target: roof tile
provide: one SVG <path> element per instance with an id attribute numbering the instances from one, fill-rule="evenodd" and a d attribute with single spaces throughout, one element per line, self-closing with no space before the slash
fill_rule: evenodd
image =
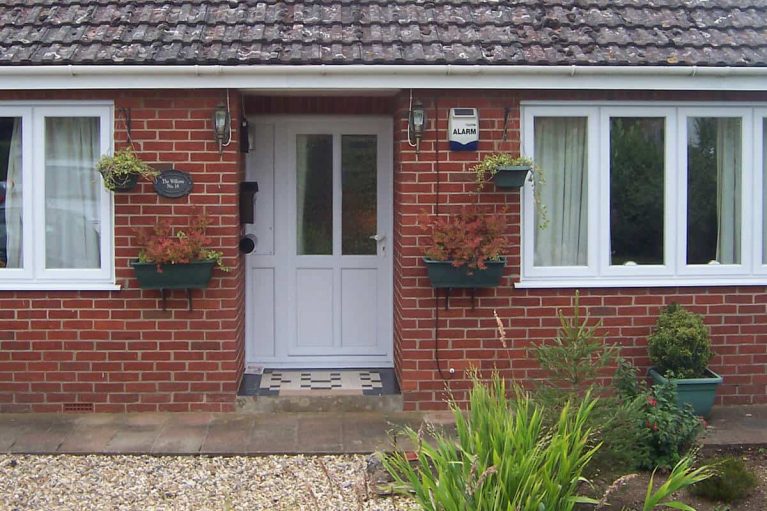
<path id="1" fill-rule="evenodd" d="M 767 66 L 767 0 L 316 0 L 6 0 L 0 8 L 0 65 L 131 64 L 435 64 L 630 65 Z"/>

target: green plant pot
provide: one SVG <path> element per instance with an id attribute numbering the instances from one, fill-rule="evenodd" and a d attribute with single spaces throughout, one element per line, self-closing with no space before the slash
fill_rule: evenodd
<path id="1" fill-rule="evenodd" d="M 710 415 L 714 402 L 717 389 L 719 385 L 723 382 L 723 378 L 709 369 L 706 369 L 707 377 L 687 379 L 671 379 L 670 381 L 675 384 L 677 403 L 681 406 L 687 403 L 691 404 L 696 415 L 706 417 Z M 667 383 L 669 380 L 658 372 L 655 368 L 650 368 L 648 373 L 655 383 Z"/>
<path id="2" fill-rule="evenodd" d="M 158 265 L 151 263 L 142 263 L 132 260 L 131 265 L 134 269 L 140 288 L 147 289 L 194 289 L 207 288 L 212 276 L 212 272 L 215 261 L 199 261 L 190 263 L 166 264 L 160 266 L 162 271 L 158 271 Z"/>
<path id="3" fill-rule="evenodd" d="M 495 261 L 486 261 L 487 268 L 483 270 L 476 269 L 472 270 L 465 266 L 457 267 L 453 266 L 450 261 L 438 261 L 427 258 L 424 258 L 431 284 L 433 288 L 478 288 L 497 287 L 500 283 L 506 262 L 505 258 Z"/>
<path id="4" fill-rule="evenodd" d="M 123 179 L 115 180 L 115 184 L 111 191 L 118 192 L 127 192 L 132 190 L 136 187 L 138 180 L 138 174 L 132 174 L 125 177 Z"/>
<path id="5" fill-rule="evenodd" d="M 491 178 L 496 187 L 501 188 L 519 188 L 523 186 L 531 170 L 531 166 L 499 166 Z"/>

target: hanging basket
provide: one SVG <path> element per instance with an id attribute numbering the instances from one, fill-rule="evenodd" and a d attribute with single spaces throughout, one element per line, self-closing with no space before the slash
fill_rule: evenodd
<path id="1" fill-rule="evenodd" d="M 168 264 L 158 265 L 154 263 L 142 263 L 138 261 L 131 261 L 131 265 L 134 269 L 140 288 L 147 289 L 196 289 L 207 288 L 212 276 L 212 271 L 216 261 L 200 261 L 189 263 Z"/>
<path id="2" fill-rule="evenodd" d="M 500 166 L 496 168 L 496 172 L 492 175 L 491 180 L 497 188 L 506 188 L 510 189 L 515 188 L 519 188 L 523 186 L 532 168 L 530 165 L 522 165 L 518 166 Z"/>
<path id="3" fill-rule="evenodd" d="M 111 191 L 118 192 L 128 192 L 132 190 L 136 187 L 138 180 L 138 174 L 131 174 L 118 179 L 114 179 L 114 185 Z"/>
<path id="4" fill-rule="evenodd" d="M 433 288 L 482 288 L 495 287 L 499 286 L 503 275 L 506 259 L 502 258 L 496 261 L 486 261 L 486 269 L 470 269 L 465 265 L 458 267 L 453 266 L 452 261 L 439 261 L 427 258 L 423 258 L 427 268 L 427 272 Z"/>

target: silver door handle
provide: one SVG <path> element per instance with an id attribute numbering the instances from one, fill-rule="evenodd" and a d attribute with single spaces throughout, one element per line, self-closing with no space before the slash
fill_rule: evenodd
<path id="1" fill-rule="evenodd" d="M 371 236 L 368 238 L 377 241 L 375 242 L 380 242 L 384 240 L 387 237 L 383 234 L 376 234 Z"/>

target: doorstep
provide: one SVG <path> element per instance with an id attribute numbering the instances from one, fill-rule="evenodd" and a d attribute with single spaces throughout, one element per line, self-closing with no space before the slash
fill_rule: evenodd
<path id="1" fill-rule="evenodd" d="M 245 374 L 237 399 L 237 410 L 244 413 L 311 412 L 363 412 L 367 411 L 392 412 L 403 411 L 403 402 L 392 368 L 378 369 L 266 369 L 260 374 Z"/>

